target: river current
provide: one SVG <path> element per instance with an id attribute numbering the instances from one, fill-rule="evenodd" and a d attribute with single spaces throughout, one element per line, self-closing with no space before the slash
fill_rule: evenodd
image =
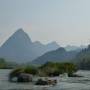
<path id="1" fill-rule="evenodd" d="M 11 70 L 4 69 L 0 69 L 0 90 L 90 90 L 90 71 L 79 71 L 77 72 L 78 74 L 83 76 L 84 77 L 71 78 L 67 77 L 59 78 L 61 77 L 56 77 L 58 81 L 58 84 L 55 86 L 38 86 L 34 85 L 31 83 L 10 83 L 8 80 L 8 74 L 9 74 Z"/>

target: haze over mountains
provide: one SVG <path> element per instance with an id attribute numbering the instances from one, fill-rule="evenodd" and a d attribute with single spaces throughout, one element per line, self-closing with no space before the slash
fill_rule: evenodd
<path id="1" fill-rule="evenodd" d="M 1 46 L 0 51 L 0 57 L 5 58 L 5 59 L 17 62 L 26 62 L 31 61 L 35 59 L 39 56 L 40 56 L 49 51 L 54 50 L 55 50 L 60 47 L 56 42 L 53 42 L 46 45 L 41 44 L 39 41 L 33 42 L 31 40 L 27 34 L 22 30 L 24 29 L 18 29 L 5 43 Z"/>
<path id="2" fill-rule="evenodd" d="M 79 51 L 85 48 L 86 48 L 88 47 L 84 45 L 78 46 L 70 45 L 66 45 L 68 46 L 64 47 L 67 51 L 71 51 L 78 50 Z"/>
<path id="3" fill-rule="evenodd" d="M 76 46 L 69 46 L 71 45 L 64 47 L 60 47 L 56 42 L 52 42 L 46 45 L 45 45 L 38 41 L 34 42 L 32 42 L 32 41 L 28 35 L 28 34 L 23 31 L 23 29 L 19 29 L 0 47 L 0 58 L 3 58 L 7 60 L 8 61 L 12 61 L 20 63 L 32 62 L 34 64 L 42 64 L 48 61 L 52 61 L 59 62 L 70 60 L 74 58 L 78 52 L 79 52 L 83 49 L 87 47 L 85 46 L 78 47 Z"/>
<path id="4" fill-rule="evenodd" d="M 64 48 L 60 47 L 59 49 L 48 52 L 43 55 L 32 61 L 32 64 L 43 64 L 47 62 L 66 62 L 70 61 L 74 58 L 75 58 L 77 54 L 79 51 L 75 50 L 76 51 L 66 51 Z"/>

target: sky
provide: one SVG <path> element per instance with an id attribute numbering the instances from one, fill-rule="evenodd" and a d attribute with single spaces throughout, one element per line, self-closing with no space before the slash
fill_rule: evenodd
<path id="1" fill-rule="evenodd" d="M 90 43 L 90 0 L 0 0 L 0 45 L 4 43 L 17 29 L 22 28 L 23 28 L 26 33 L 28 33 L 28 34 L 32 40 L 33 41 L 39 41 L 45 44 L 50 42 L 55 41 L 59 44 L 62 45 L 86 45 Z"/>

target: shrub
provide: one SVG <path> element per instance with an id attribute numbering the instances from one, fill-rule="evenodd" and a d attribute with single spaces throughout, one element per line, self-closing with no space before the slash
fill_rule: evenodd
<path id="1" fill-rule="evenodd" d="M 28 66 L 24 68 L 24 73 L 33 74 L 31 75 L 35 75 L 39 72 L 38 71 L 35 67 L 31 66 Z"/>

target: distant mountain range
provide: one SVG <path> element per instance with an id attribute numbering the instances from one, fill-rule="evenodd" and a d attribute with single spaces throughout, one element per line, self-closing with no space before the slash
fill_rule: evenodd
<path id="1" fill-rule="evenodd" d="M 82 50 L 77 54 L 76 59 L 77 63 L 79 60 L 79 62 L 83 61 L 88 62 L 86 61 L 90 61 L 90 45 L 88 45 L 88 47 Z"/>
<path id="2" fill-rule="evenodd" d="M 87 48 L 87 46 L 83 45 L 79 46 L 67 45 L 68 46 L 64 47 L 67 51 L 71 51 L 78 50 L 79 51 L 85 48 Z"/>
<path id="3" fill-rule="evenodd" d="M 31 40 L 27 34 L 22 30 L 24 29 L 19 29 L 4 43 L 0 48 L 0 57 L 3 58 L 4 58 L 10 61 L 13 61 L 21 63 L 31 61 L 42 55 L 47 52 L 58 49 L 60 46 L 55 42 L 50 43 L 46 45 L 41 44 L 39 41 L 33 42 Z"/>
<path id="4" fill-rule="evenodd" d="M 32 61 L 32 64 L 43 64 L 47 62 L 66 62 L 70 61 L 76 57 L 77 53 L 79 53 L 79 51 L 75 50 L 77 51 L 66 51 L 64 48 L 60 47 L 59 49 L 45 53 L 45 54 Z"/>
<path id="5" fill-rule="evenodd" d="M 63 48 L 64 47 L 60 47 L 59 49 L 48 52 L 43 55 L 32 61 L 32 64 L 43 64 L 47 62 L 70 62 L 68 61 L 72 62 L 77 63 L 84 61 L 87 61 L 85 62 L 90 61 L 90 45 L 88 46 L 79 46 L 81 47 L 73 46 L 67 46 Z"/>
<path id="6" fill-rule="evenodd" d="M 32 42 L 32 41 L 28 35 L 28 34 L 23 31 L 23 29 L 19 29 L 0 47 L 0 58 L 4 58 L 8 61 L 16 62 L 21 63 L 31 62 L 33 64 L 44 64 L 44 63 L 49 61 L 58 62 L 62 62 L 69 61 L 76 57 L 80 58 L 84 56 L 83 55 L 81 51 L 87 47 L 85 46 L 81 46 L 79 47 L 75 46 L 71 46 L 69 45 L 65 47 L 60 47 L 56 42 L 52 42 L 46 45 L 45 45 L 38 41 L 34 42 Z M 85 56 L 85 52 L 84 50 L 84 54 Z"/>

